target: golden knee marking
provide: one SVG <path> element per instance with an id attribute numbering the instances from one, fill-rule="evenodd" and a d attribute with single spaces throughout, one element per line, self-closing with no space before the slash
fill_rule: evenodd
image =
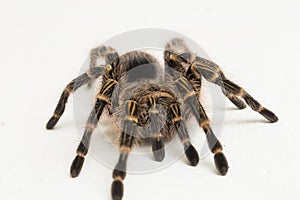
<path id="1" fill-rule="evenodd" d="M 170 55 L 170 60 L 176 61 L 177 60 L 175 55 L 173 54 Z"/>
<path id="2" fill-rule="evenodd" d="M 175 116 L 172 120 L 173 123 L 177 122 L 182 120 L 182 117 L 178 116 L 176 118 Z"/>
<path id="3" fill-rule="evenodd" d="M 162 134 L 161 133 L 157 133 L 153 135 L 153 138 L 158 139 L 162 137 Z"/>
<path id="4" fill-rule="evenodd" d="M 258 112 L 260 112 L 265 109 L 264 108 L 263 106 L 260 106 L 257 111 Z"/>
<path id="5" fill-rule="evenodd" d="M 131 147 L 125 146 L 124 145 L 120 147 L 120 151 L 129 153 L 131 151 Z"/>
<path id="6" fill-rule="evenodd" d="M 180 115 L 179 110 L 179 105 L 177 104 L 172 104 L 171 103 L 170 108 L 175 117 L 172 119 L 173 124 L 174 123 L 179 121 L 183 119 L 182 118 Z"/>
<path id="7" fill-rule="evenodd" d="M 204 120 L 206 121 L 200 122 L 199 126 L 203 128 L 211 126 L 210 125 L 210 121 L 208 120 Z"/>
<path id="8" fill-rule="evenodd" d="M 138 123 L 138 121 L 137 117 L 133 116 L 127 116 L 126 115 L 125 120 L 132 121 L 136 123 Z"/>
<path id="9" fill-rule="evenodd" d="M 221 153 L 223 149 L 222 147 L 215 149 L 213 153 L 216 154 Z"/>
<path id="10" fill-rule="evenodd" d="M 108 103 L 110 103 L 110 99 L 105 95 L 101 94 L 98 94 L 97 97 L 97 99 L 102 100 Z"/>
<path id="11" fill-rule="evenodd" d="M 65 89 L 65 90 L 69 95 L 72 91 L 72 89 L 70 89 L 68 85 Z"/>
<path id="12" fill-rule="evenodd" d="M 112 67 L 109 63 L 106 67 L 107 72 L 108 71 L 111 71 L 112 69 Z"/>
<path id="13" fill-rule="evenodd" d="M 84 158 L 86 156 L 81 152 L 77 152 L 77 155 L 80 157 Z"/>
<path id="14" fill-rule="evenodd" d="M 60 115 L 55 113 L 54 112 L 53 117 L 58 119 L 59 117 L 60 119 Z"/>
<path id="15" fill-rule="evenodd" d="M 118 181 L 122 182 L 123 180 L 124 179 L 120 176 L 115 176 L 114 179 L 114 181 Z"/>

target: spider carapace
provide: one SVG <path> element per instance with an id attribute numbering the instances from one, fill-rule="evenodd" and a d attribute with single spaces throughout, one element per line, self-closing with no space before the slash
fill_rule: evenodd
<path id="1" fill-rule="evenodd" d="M 199 161 L 198 153 L 192 144 L 185 124 L 191 115 L 195 118 L 199 125 L 205 132 L 209 148 L 214 155 L 214 159 L 217 170 L 222 176 L 228 172 L 228 163 L 222 151 L 222 146 L 212 129 L 209 120 L 199 99 L 202 78 L 221 87 L 222 92 L 232 103 L 240 109 L 246 108 L 246 104 L 255 111 L 259 113 L 271 122 L 276 122 L 278 119 L 274 113 L 264 107 L 241 87 L 226 78 L 220 67 L 211 61 L 200 57 L 192 53 L 182 39 L 176 38 L 167 43 L 164 53 L 164 68 L 151 54 L 141 51 L 132 51 L 120 56 L 112 47 L 101 46 L 91 50 L 90 55 L 90 67 L 86 72 L 69 83 L 65 88 L 60 98 L 53 115 L 47 124 L 47 129 L 52 129 L 56 124 L 63 113 L 69 95 L 80 87 L 86 84 L 90 86 L 95 79 L 102 77 L 101 86 L 96 96 L 96 101 L 87 121 L 83 137 L 77 149 L 77 154 L 71 166 L 71 177 L 77 177 L 82 169 L 85 157 L 88 152 L 91 136 L 105 108 L 119 129 L 117 134 L 120 152 L 119 159 L 113 171 L 113 180 L 111 194 L 114 200 L 123 199 L 123 181 L 126 175 L 126 166 L 127 158 L 134 143 L 146 140 L 151 143 L 154 157 L 156 161 L 163 161 L 165 156 L 164 143 L 178 133 L 183 146 L 186 158 L 192 166 L 196 166 Z M 96 65 L 99 58 L 105 59 L 106 65 Z"/>

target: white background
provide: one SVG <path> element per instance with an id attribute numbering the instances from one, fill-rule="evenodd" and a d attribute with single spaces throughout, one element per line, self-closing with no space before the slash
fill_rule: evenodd
<path id="1" fill-rule="evenodd" d="M 45 124 L 52 113 L 61 91 L 67 82 L 75 77 L 86 58 L 90 49 L 113 36 L 137 28 L 160 28 L 172 30 L 186 35 L 203 47 L 214 61 L 221 65 L 228 76 L 240 84 L 264 105 L 274 111 L 279 117 L 279 122 L 274 124 L 265 123 L 262 117 L 249 109 L 238 111 L 227 101 L 226 117 L 221 140 L 230 165 L 229 174 L 224 177 L 216 175 L 212 156 L 200 161 L 198 167 L 189 167 L 182 158 L 168 168 L 154 173 L 137 175 L 129 174 L 125 181 L 125 199 L 264 199 L 299 199 L 299 159 L 299 102 L 298 77 L 299 73 L 300 41 L 299 15 L 300 4 L 298 0 L 270 1 L 161 1 L 63 1 L 5 1 L 1 0 L 0 9 L 0 77 L 1 96 L 0 113 L 0 132 L 1 136 L 0 155 L 0 200 L 47 199 L 110 199 L 111 169 L 100 164 L 88 155 L 82 172 L 76 180 L 69 177 L 69 167 L 74 157 L 79 140 L 73 117 L 71 97 L 65 113 L 55 130 L 49 131 L 45 129 Z"/>

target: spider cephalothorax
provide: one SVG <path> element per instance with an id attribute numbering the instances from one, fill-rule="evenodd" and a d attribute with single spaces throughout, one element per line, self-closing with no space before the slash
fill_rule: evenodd
<path id="1" fill-rule="evenodd" d="M 53 115 L 47 124 L 47 129 L 52 129 L 56 124 L 63 113 L 69 95 L 84 84 L 91 84 L 93 80 L 102 77 L 102 82 L 99 92 L 97 93 L 95 105 L 88 119 L 82 140 L 78 147 L 76 156 L 71 166 L 71 177 L 77 177 L 81 170 L 85 156 L 88 152 L 91 136 L 104 110 L 107 109 L 114 122 L 120 127 L 118 133 L 114 133 L 119 137 L 120 156 L 113 173 L 112 195 L 113 199 L 121 199 L 123 195 L 123 183 L 126 173 L 126 164 L 128 155 L 134 143 L 144 141 L 151 142 L 155 160 L 162 161 L 165 155 L 163 144 L 177 134 L 182 142 L 186 157 L 192 166 L 196 166 L 199 161 L 198 153 L 191 143 L 189 135 L 185 125 L 190 116 L 194 116 L 205 132 L 209 148 L 214 155 L 215 165 L 221 175 L 225 175 L 228 170 L 228 163 L 222 151 L 222 146 L 211 128 L 209 120 L 199 100 L 202 76 L 208 81 L 220 86 L 225 96 L 240 109 L 246 108 L 246 104 L 239 98 L 242 98 L 255 111 L 262 115 L 271 122 L 276 122 L 278 119 L 275 114 L 262 106 L 242 88 L 225 77 L 219 66 L 212 62 L 191 53 L 182 39 L 172 39 L 166 46 L 164 53 L 165 68 L 162 68 L 158 61 L 148 53 L 140 51 L 132 51 L 120 56 L 112 47 L 101 46 L 90 51 L 90 69 L 85 73 L 81 75 L 68 84 L 62 94 Z M 105 58 L 106 65 L 97 65 L 97 58 Z"/>

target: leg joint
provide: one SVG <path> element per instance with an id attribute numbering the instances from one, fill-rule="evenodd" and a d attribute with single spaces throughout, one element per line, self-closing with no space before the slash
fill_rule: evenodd
<path id="1" fill-rule="evenodd" d="M 127 153 L 131 152 L 131 147 L 123 145 L 121 146 L 120 147 L 120 151 Z"/>
<path id="2" fill-rule="evenodd" d="M 97 97 L 97 99 L 105 101 L 106 103 L 110 103 L 110 98 L 103 94 L 98 94 Z"/>
<path id="3" fill-rule="evenodd" d="M 200 122 L 199 126 L 203 128 L 206 128 L 210 126 L 210 122 L 207 118 L 207 120 L 205 120 L 201 122 Z"/>

